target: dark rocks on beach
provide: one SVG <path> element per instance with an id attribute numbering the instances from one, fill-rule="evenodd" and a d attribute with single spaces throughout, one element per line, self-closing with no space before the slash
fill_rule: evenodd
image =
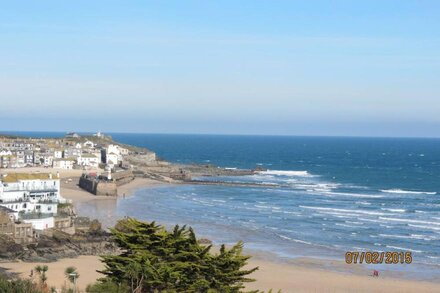
<path id="1" fill-rule="evenodd" d="M 0 238 L 0 261 L 15 261 L 19 259 L 24 261 L 33 262 L 48 262 L 55 261 L 62 258 L 69 258 L 76 257 L 80 255 L 98 255 L 111 254 L 117 252 L 117 248 L 115 244 L 110 241 L 110 233 L 101 230 L 101 224 L 96 220 L 88 221 L 82 217 L 83 226 L 87 225 L 88 229 L 80 229 L 73 235 L 68 234 L 57 230 L 53 230 L 50 236 L 42 234 L 38 239 L 37 243 L 26 245 L 17 244 L 9 237 L 3 234 Z"/>

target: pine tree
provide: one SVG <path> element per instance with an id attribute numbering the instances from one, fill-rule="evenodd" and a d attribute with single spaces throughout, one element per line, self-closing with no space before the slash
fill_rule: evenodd
<path id="1" fill-rule="evenodd" d="M 131 292 L 153 292 L 157 291 L 176 292 L 240 292 L 244 287 L 244 283 L 255 281 L 246 276 L 258 269 L 242 270 L 250 257 L 242 255 L 243 243 L 239 242 L 229 250 L 222 246 L 219 253 L 215 254 L 210 253 L 211 245 L 205 246 L 199 243 L 192 228 L 175 226 L 173 230 L 169 231 L 154 222 L 148 223 L 131 218 L 120 220 L 112 231 L 113 239 L 122 251 L 119 255 L 102 256 L 105 268 L 102 272 L 106 277 L 105 281 L 110 280 L 117 284 L 124 284 L 131 288 Z"/>

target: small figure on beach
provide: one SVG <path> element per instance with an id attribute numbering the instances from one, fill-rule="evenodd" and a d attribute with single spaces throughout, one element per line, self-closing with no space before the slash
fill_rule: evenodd
<path id="1" fill-rule="evenodd" d="M 379 277 L 379 271 L 377 270 L 373 270 L 373 277 Z"/>

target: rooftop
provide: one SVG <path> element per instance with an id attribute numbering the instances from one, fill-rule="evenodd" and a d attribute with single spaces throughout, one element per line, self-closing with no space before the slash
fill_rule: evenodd
<path id="1" fill-rule="evenodd" d="M 2 174 L 0 178 L 0 181 L 7 183 L 11 183 L 20 181 L 25 180 L 42 180 L 53 179 L 57 179 L 57 177 L 55 174 L 47 173 L 10 173 L 6 174 Z"/>

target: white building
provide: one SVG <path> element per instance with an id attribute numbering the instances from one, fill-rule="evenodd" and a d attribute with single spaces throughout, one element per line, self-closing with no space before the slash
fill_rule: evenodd
<path id="1" fill-rule="evenodd" d="M 105 151 L 105 163 L 112 165 L 116 165 L 120 162 L 122 161 L 121 147 L 117 145 L 109 144 Z"/>
<path id="2" fill-rule="evenodd" d="M 87 148 L 92 148 L 96 145 L 91 141 L 87 140 L 87 141 L 83 143 L 83 146 Z"/>
<path id="3" fill-rule="evenodd" d="M 1 149 L 0 152 L 0 156 L 11 156 L 13 154 L 10 150 L 6 149 Z"/>
<path id="4" fill-rule="evenodd" d="M 54 159 L 53 155 L 47 154 L 43 154 L 45 155 L 40 156 L 40 161 L 42 158 L 42 164 L 45 166 L 51 166 L 53 165 L 53 161 Z"/>
<path id="5" fill-rule="evenodd" d="M 124 156 L 129 154 L 129 150 L 125 148 L 118 146 L 119 150 L 121 155 Z"/>
<path id="6" fill-rule="evenodd" d="M 61 150 L 54 150 L 54 155 L 53 153 L 54 159 L 58 159 L 63 157 L 63 151 Z"/>
<path id="7" fill-rule="evenodd" d="M 84 153 L 77 158 L 77 163 L 79 166 L 98 167 L 101 160 L 96 156 L 92 154 Z"/>
<path id="8" fill-rule="evenodd" d="M 75 163 L 75 159 L 71 158 L 58 158 L 53 160 L 53 168 L 63 169 L 67 169 L 69 170 L 73 169 Z"/>
<path id="9" fill-rule="evenodd" d="M 81 155 L 81 149 L 71 147 L 64 150 L 63 155 L 64 158 L 75 158 Z"/>
<path id="10" fill-rule="evenodd" d="M 107 151 L 108 154 L 113 153 L 117 155 L 120 155 L 120 150 L 118 145 L 116 145 L 110 144 L 109 146 L 108 144 Z"/>
<path id="11" fill-rule="evenodd" d="M 60 195 L 60 181 L 59 176 L 48 173 L 36 173 L 32 174 L 26 173 L 13 173 L 9 174 L 2 174 L 0 178 L 0 205 L 10 209 L 18 213 L 18 218 L 27 223 L 32 223 L 34 229 L 41 229 L 52 228 L 54 225 L 54 216 L 57 212 L 58 203 L 66 202 Z"/>
<path id="12" fill-rule="evenodd" d="M 119 158 L 120 156 L 116 154 L 112 153 L 108 153 L 107 155 L 106 153 L 106 163 L 112 166 L 117 165 L 119 161 Z"/>

